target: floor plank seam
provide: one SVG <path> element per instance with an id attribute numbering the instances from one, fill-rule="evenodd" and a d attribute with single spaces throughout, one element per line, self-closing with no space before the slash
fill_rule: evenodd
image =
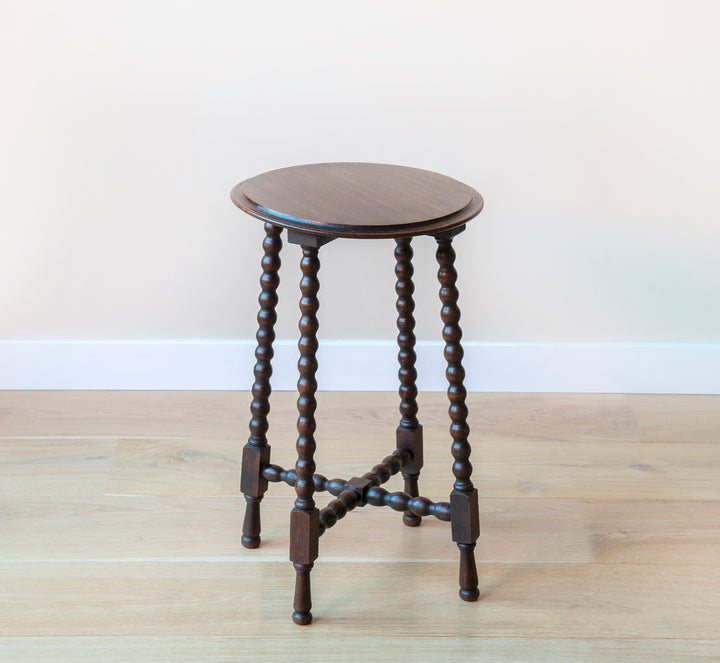
<path id="1" fill-rule="evenodd" d="M 98 558 L 32 558 L 0 559 L 0 565 L 27 564 L 58 564 L 155 563 L 159 564 L 166 563 L 232 564 L 239 563 L 289 563 L 287 556 L 276 556 L 242 557 L 227 556 L 211 557 L 154 557 Z M 565 560 L 510 560 L 477 559 L 478 566 L 492 565 L 522 566 L 527 565 L 609 567 L 669 567 L 703 569 L 714 569 L 720 567 L 720 563 L 686 563 L 681 561 L 662 563 L 634 562 L 597 562 Z M 454 557 L 450 558 L 346 557 L 318 557 L 317 564 L 364 564 L 368 563 L 385 564 L 453 564 L 458 560 Z"/>

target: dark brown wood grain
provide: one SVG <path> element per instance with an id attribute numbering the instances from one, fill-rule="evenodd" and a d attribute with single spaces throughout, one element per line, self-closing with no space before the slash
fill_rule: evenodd
<path id="1" fill-rule="evenodd" d="M 275 338 L 274 326 L 276 322 L 277 289 L 279 284 L 280 251 L 282 247 L 281 228 L 270 223 L 265 223 L 266 236 L 263 242 L 262 274 L 260 279 L 261 291 L 259 298 L 260 309 L 257 316 L 258 330 L 256 335 L 257 345 L 255 353 L 254 382 L 252 389 L 253 400 L 251 405 L 250 436 L 243 452 L 241 483 L 241 488 L 246 500 L 246 508 L 243 526 L 242 545 L 247 548 L 257 548 L 260 544 L 261 521 L 260 516 L 260 504 L 268 484 L 262 473 L 270 458 L 270 447 L 267 442 L 268 418 L 270 407 L 269 399 L 271 392 L 270 380 L 272 373 L 273 342 Z"/>
<path id="2" fill-rule="evenodd" d="M 419 496 L 418 478 L 423 462 L 423 433 L 417 417 L 418 407 L 416 382 L 417 378 L 415 345 L 414 292 L 411 238 L 397 238 L 394 252 L 396 260 L 395 272 L 396 276 L 397 313 L 399 378 L 400 384 L 399 391 L 401 420 L 396 432 L 396 448 L 410 451 L 411 459 L 402 471 L 405 493 L 412 497 Z M 408 510 L 403 517 L 404 524 L 411 527 L 420 525 L 422 517 Z"/>
<path id="3" fill-rule="evenodd" d="M 266 222 L 263 260 L 250 436 L 243 453 L 241 487 L 247 501 L 242 542 L 246 548 L 260 545 L 260 503 L 269 483 L 282 481 L 295 487 L 296 497 L 290 520 L 290 555 L 296 574 L 293 621 L 303 626 L 312 623 L 310 573 L 319 553 L 319 537 L 354 509 L 366 506 L 385 506 L 404 513 L 404 523 L 415 527 L 425 516 L 451 522 L 452 538 L 460 548 L 460 597 L 467 602 L 479 598 L 474 550 L 479 533 L 478 492 L 472 484 L 464 381 L 462 336 L 452 241 L 483 208 L 482 197 L 471 188 L 448 177 L 418 169 L 379 164 L 339 163 L 309 165 L 271 171 L 237 185 L 230 194 L 237 207 Z M 400 417 L 394 451 L 361 477 L 329 480 L 315 471 L 315 430 L 319 271 L 319 248 L 337 237 L 395 238 Z M 436 502 L 419 495 L 418 478 L 423 462 L 423 430 L 418 418 L 413 272 L 411 238 L 417 235 L 433 235 L 438 243 L 437 256 L 450 407 L 454 484 L 449 502 Z M 287 241 L 302 246 L 301 279 L 297 441 L 297 459 L 294 470 L 271 464 L 267 440 L 270 388 L 282 227 L 288 228 Z M 401 471 L 406 485 L 404 492 L 390 492 L 380 486 Z M 314 491 L 326 491 L 335 496 L 323 510 L 316 507 Z"/>
<path id="4" fill-rule="evenodd" d="M 400 237 L 439 232 L 462 225 L 481 211 L 483 204 L 481 195 L 466 185 L 446 176 L 420 169 L 384 164 L 360 163 L 323 163 L 291 167 L 267 172 L 240 183 L 232 190 L 231 197 L 236 205 L 253 216 L 289 228 L 330 238 L 337 237 Z"/>
<path id="5" fill-rule="evenodd" d="M 479 597 L 477 573 L 474 556 L 475 542 L 479 535 L 478 494 L 471 481 L 472 467 L 470 460 L 471 448 L 468 441 L 469 429 L 467 422 L 466 390 L 464 386 L 463 350 L 461 342 L 460 311 L 458 306 L 457 273 L 454 265 L 456 256 L 452 244 L 452 237 L 442 237 L 437 240 L 438 279 L 440 284 L 441 318 L 444 324 L 442 335 L 445 345 L 444 353 L 447 363 L 447 371 L 450 425 L 452 441 L 451 450 L 454 460 L 452 468 L 455 480 L 451 495 L 452 535 L 460 550 L 460 597 L 467 601 L 474 601 Z"/>
<path id="6" fill-rule="evenodd" d="M 313 499 L 315 466 L 314 457 L 316 443 L 314 437 L 316 424 L 314 416 L 317 404 L 315 396 L 317 385 L 316 379 L 318 342 L 317 338 L 318 326 L 317 312 L 319 307 L 318 296 L 319 287 L 318 272 L 320 265 L 317 247 L 303 246 L 301 262 L 302 277 L 300 283 L 301 296 L 300 303 L 301 318 L 299 324 L 301 335 L 298 345 L 300 353 L 299 361 L 297 441 L 296 482 L 296 500 L 291 516 L 291 530 L 290 559 L 294 564 L 297 574 L 293 619 L 297 624 L 306 625 L 312 621 L 310 594 L 310 570 L 318 554 L 319 524 L 319 512 Z"/>
<path id="7" fill-rule="evenodd" d="M 307 625 L 311 623 L 312 619 L 311 607 L 312 607 L 310 576 L 310 572 L 313 567 L 313 563 L 306 564 L 294 563 L 293 566 L 296 572 L 296 579 L 293 606 L 293 622 L 299 625 Z"/>

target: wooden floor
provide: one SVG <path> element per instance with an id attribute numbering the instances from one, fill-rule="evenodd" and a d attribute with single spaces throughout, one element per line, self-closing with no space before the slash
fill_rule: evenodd
<path id="1" fill-rule="evenodd" d="M 404 528 L 397 512 L 369 507 L 352 512 L 321 539 L 321 557 L 312 573 L 315 623 L 298 628 L 290 621 L 294 573 L 287 559 L 291 488 L 273 483 L 263 505 L 264 546 L 253 552 L 240 547 L 243 500 L 239 493 L 239 460 L 247 429 L 248 394 L 232 392 L 0 392 L 0 658 L 4 663 L 130 661 L 218 663 L 228 661 L 365 661 L 590 661 L 695 662 L 720 661 L 720 397 L 698 396 L 472 394 L 469 400 L 475 482 L 480 491 L 481 535 L 477 551 L 482 600 L 470 605 L 457 598 L 457 550 L 450 540 L 449 524 L 429 519 L 418 529 Z M 330 478 L 360 475 L 393 449 L 396 396 L 376 393 L 320 393 L 317 469 Z M 427 449 L 420 492 L 433 499 L 446 501 L 451 483 L 446 407 L 443 394 L 421 394 L 420 402 Z M 274 393 L 270 437 L 274 462 L 290 467 L 294 462 L 294 393 Z M 395 476 L 388 485 L 399 490 L 402 482 Z"/>

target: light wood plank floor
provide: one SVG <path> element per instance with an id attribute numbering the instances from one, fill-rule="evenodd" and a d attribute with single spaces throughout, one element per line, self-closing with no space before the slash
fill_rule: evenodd
<path id="1" fill-rule="evenodd" d="M 263 547 L 249 552 L 240 545 L 243 500 L 239 492 L 239 460 L 247 429 L 248 393 L 241 392 L 0 392 L 0 661 L 92 661 L 215 662 L 309 660 L 380 661 L 720 662 L 720 397 L 526 394 L 472 394 L 469 399 L 475 481 L 481 496 L 481 537 L 477 550 L 482 600 L 468 605 L 457 598 L 457 553 L 447 523 L 429 519 L 418 529 L 404 528 L 397 512 L 369 507 L 352 512 L 321 539 L 321 557 L 312 573 L 315 623 L 305 629 L 290 622 L 294 573 L 287 559 L 291 488 L 273 483 L 263 505 Z M 359 476 L 392 450 L 396 417 L 396 395 L 379 393 L 319 393 L 317 470 L 329 477 Z M 427 444 L 422 493 L 446 501 L 451 482 L 445 396 L 427 392 L 419 397 Z M 274 393 L 270 435 L 274 462 L 290 467 L 294 461 L 295 394 Z M 401 479 L 395 476 L 388 488 L 401 489 Z"/>

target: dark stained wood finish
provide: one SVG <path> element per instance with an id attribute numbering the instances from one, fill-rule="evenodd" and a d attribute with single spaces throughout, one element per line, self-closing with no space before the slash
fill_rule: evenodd
<path id="1" fill-rule="evenodd" d="M 241 484 L 247 503 L 242 540 L 245 547 L 254 548 L 260 544 L 260 503 L 269 483 L 283 481 L 296 488 L 296 498 L 290 521 L 290 558 L 296 572 L 293 621 L 303 626 L 312 623 L 310 573 L 319 552 L 319 538 L 352 510 L 366 505 L 385 506 L 404 513 L 403 522 L 413 527 L 429 516 L 451 522 L 452 538 L 460 550 L 460 598 L 474 602 L 479 596 L 474 550 L 479 533 L 478 492 L 472 485 L 460 320 L 452 241 L 481 210 L 484 202 L 475 190 L 445 176 L 423 170 L 379 164 L 339 163 L 309 165 L 272 171 L 238 184 L 230 194 L 237 207 L 266 222 L 259 312 L 250 437 L 244 449 Z M 315 431 L 319 270 L 319 248 L 337 237 L 395 238 L 400 415 L 395 450 L 360 478 L 330 480 L 314 471 Z M 423 431 L 418 419 L 413 274 L 411 236 L 432 234 L 438 242 L 437 256 L 450 407 L 454 483 L 449 502 L 434 502 L 418 493 L 418 478 L 423 462 Z M 288 229 L 287 241 L 302 246 L 301 278 L 297 444 L 297 460 L 294 470 L 270 464 L 270 448 L 267 442 L 270 385 L 282 226 Z M 402 470 L 405 492 L 389 492 L 380 486 Z M 336 497 L 321 511 L 315 506 L 314 491 L 326 491 Z"/>
<path id="2" fill-rule="evenodd" d="M 338 237 L 401 237 L 440 232 L 462 225 L 481 211 L 483 204 L 482 197 L 473 189 L 451 178 L 425 170 L 385 164 L 359 163 L 324 163 L 285 168 L 264 173 L 239 184 L 232 190 L 231 197 L 236 205 L 253 216 L 285 227 L 331 238 Z"/>
<path id="3" fill-rule="evenodd" d="M 324 508 L 320 510 L 320 535 L 324 534 L 327 529 L 332 527 L 350 511 L 361 505 L 358 493 L 352 489 L 345 489 L 333 500 Z"/>
<path id="4" fill-rule="evenodd" d="M 288 228 L 287 233 L 287 238 L 289 243 L 304 246 L 308 246 L 318 248 L 332 241 L 335 237 L 324 235 L 319 235 Z"/>
<path id="5" fill-rule="evenodd" d="M 293 606 L 293 622 L 299 625 L 307 625 L 311 623 L 312 619 L 312 614 L 310 611 L 312 604 L 311 596 L 310 573 L 314 565 L 313 563 L 306 564 L 292 563 L 296 573 L 296 579 Z"/>
<path id="6" fill-rule="evenodd" d="M 460 310 L 457 303 L 459 294 L 456 286 L 457 274 L 454 266 L 455 256 L 451 238 L 439 238 L 436 256 L 439 265 L 438 278 L 440 284 L 441 316 L 444 325 L 442 334 L 445 345 L 444 355 L 447 361 L 448 397 L 450 402 L 449 411 L 451 422 L 450 431 L 453 441 L 451 449 L 454 460 L 452 470 L 456 478 L 451 496 L 452 526 L 452 538 L 460 548 L 460 597 L 466 601 L 475 601 L 479 596 L 477 573 L 474 556 L 475 542 L 479 535 L 478 496 L 471 480 L 472 466 L 469 459 L 471 448 L 468 441 L 469 429 L 467 422 L 466 390 L 464 386 L 463 349 L 461 343 Z"/>
<path id="7" fill-rule="evenodd" d="M 296 624 L 307 625 L 312 621 L 309 573 L 318 554 L 319 524 L 319 512 L 313 499 L 315 466 L 314 455 L 316 444 L 314 437 L 316 426 L 314 414 L 317 406 L 315 395 L 317 388 L 316 376 L 317 364 L 316 356 L 318 345 L 317 335 L 319 324 L 317 319 L 319 282 L 317 276 L 320 265 L 317 247 L 303 246 L 301 262 L 302 277 L 300 283 L 301 296 L 300 303 L 301 318 L 299 324 L 301 335 L 298 345 L 300 349 L 298 391 L 298 429 L 296 473 L 296 500 L 291 516 L 291 533 L 290 558 L 297 572 L 293 619 Z"/>
<path id="8" fill-rule="evenodd" d="M 443 502 L 433 502 L 429 499 L 421 496 L 417 497 L 411 497 L 403 492 L 390 492 L 378 486 L 373 486 L 368 489 L 366 495 L 368 504 L 375 506 L 388 506 L 393 510 L 405 512 L 410 511 L 420 516 L 433 516 L 443 521 L 451 521 L 451 508 L 449 503 Z"/>
<path id="9" fill-rule="evenodd" d="M 415 345 L 416 339 L 414 334 L 415 320 L 413 315 L 415 304 L 413 297 L 414 292 L 411 238 L 398 238 L 396 242 L 395 254 L 396 262 L 395 270 L 396 278 L 398 344 L 399 348 L 398 361 L 400 366 L 398 374 L 400 382 L 399 393 L 401 401 L 400 406 L 401 421 L 396 432 L 396 448 L 408 450 L 413 456 L 402 472 L 405 492 L 412 497 L 419 497 L 418 480 L 423 461 L 423 440 L 422 429 L 417 418 L 418 406 L 416 398 L 418 393 L 416 382 L 417 378 Z M 411 527 L 419 526 L 422 518 L 411 511 L 407 511 L 403 517 L 404 524 Z"/>
<path id="10" fill-rule="evenodd" d="M 260 279 L 261 291 L 259 298 L 260 309 L 257 316 L 258 330 L 256 335 L 257 345 L 255 353 L 254 382 L 252 389 L 253 400 L 251 405 L 250 436 L 243 452 L 241 483 L 241 488 L 246 500 L 246 508 L 243 526 L 242 545 L 247 548 L 257 548 L 260 544 L 261 523 L 260 518 L 260 503 L 269 483 L 262 475 L 263 468 L 270 462 L 270 447 L 267 442 L 268 418 L 270 407 L 269 399 L 271 392 L 270 380 L 272 373 L 273 342 L 275 338 L 274 326 L 277 320 L 276 309 L 278 300 L 277 291 L 279 283 L 280 251 L 282 247 L 281 228 L 270 223 L 265 223 L 266 236 L 263 242 L 264 255 L 261 262 L 262 274 Z"/>

